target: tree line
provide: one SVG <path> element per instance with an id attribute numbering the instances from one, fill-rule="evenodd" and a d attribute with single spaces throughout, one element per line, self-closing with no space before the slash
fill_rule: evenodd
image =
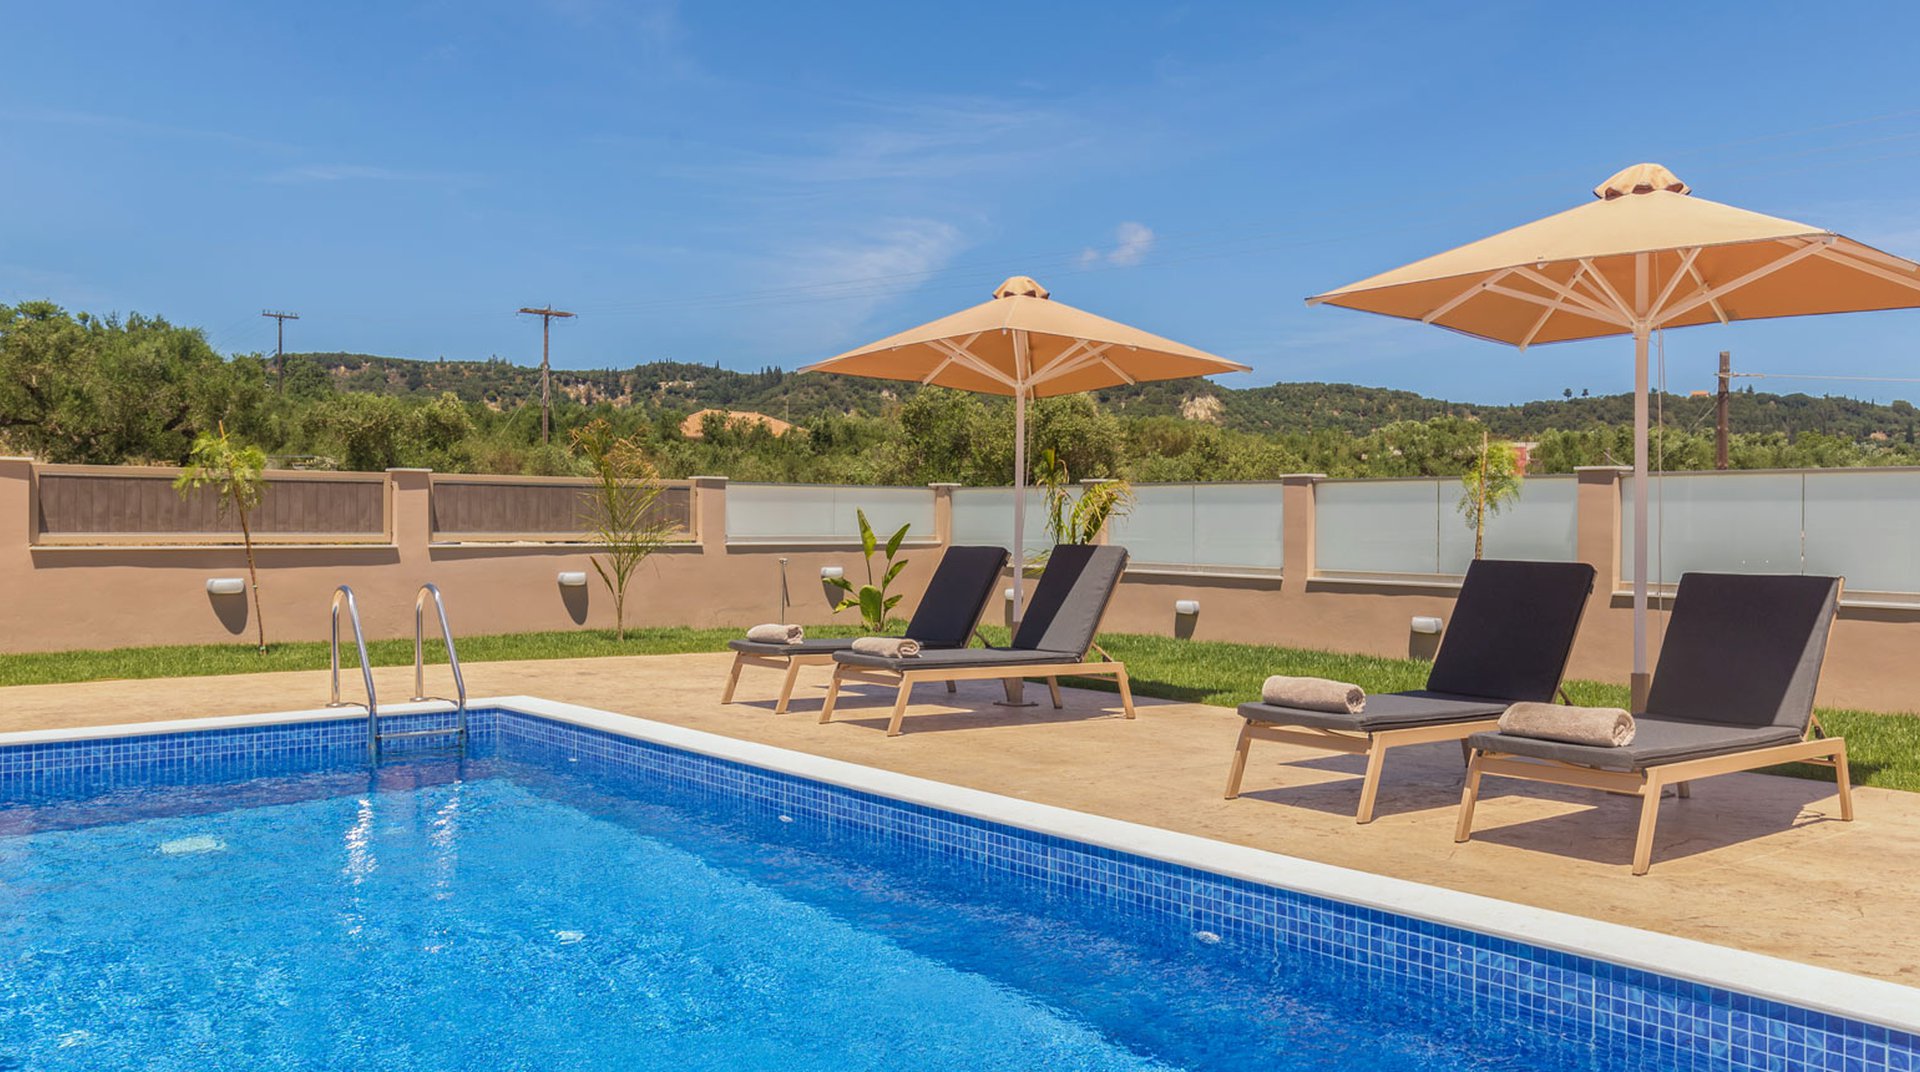
<path id="1" fill-rule="evenodd" d="M 411 465 L 449 472 L 578 474 L 591 466 L 567 445 L 574 430 L 603 419 L 610 434 L 637 443 L 663 476 L 721 473 L 737 480 L 909 484 L 943 481 L 988 485 L 1008 482 L 1013 466 L 1013 421 L 1009 401 L 935 388 L 780 371 L 739 372 L 686 363 L 655 363 L 630 369 L 556 372 L 553 442 L 541 443 L 536 371 L 504 362 L 406 361 L 357 355 L 291 355 L 282 369 L 268 356 L 218 354 L 199 330 L 149 316 L 97 316 L 30 301 L 0 308 L 0 448 L 56 462 L 181 464 L 200 435 L 225 432 L 265 451 L 276 465 L 372 470 Z M 1076 478 L 1123 477 L 1137 482 L 1269 479 L 1293 471 L 1343 476 L 1460 476 L 1476 464 L 1484 434 L 1531 441 L 1530 473 L 1631 461 L 1629 415 L 1616 396 L 1475 408 L 1372 387 L 1294 384 L 1236 391 L 1197 381 L 1038 400 L 1030 410 L 1031 458 L 1049 450 Z M 1737 469 L 1920 464 L 1906 405 L 1741 392 L 1734 410 L 1731 462 Z M 1701 400 L 1668 396 L 1655 450 L 1669 470 L 1711 468 L 1714 433 Z M 787 435 L 710 416 L 694 437 L 679 427 L 687 414 L 709 406 L 759 411 L 800 425 Z"/>

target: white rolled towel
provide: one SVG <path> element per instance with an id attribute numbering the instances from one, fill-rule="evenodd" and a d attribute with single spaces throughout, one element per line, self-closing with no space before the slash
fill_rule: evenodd
<path id="1" fill-rule="evenodd" d="M 747 631 L 747 638 L 750 642 L 769 644 L 798 644 L 804 640 L 804 631 L 802 626 L 795 624 L 785 624 L 771 623 L 754 626 Z"/>
<path id="2" fill-rule="evenodd" d="M 1499 731 L 1510 735 L 1600 747 L 1625 747 L 1633 741 L 1636 729 L 1632 715 L 1622 708 L 1584 707 L 1536 702 L 1522 702 L 1511 705 L 1501 716 L 1498 723 Z"/>
<path id="3" fill-rule="evenodd" d="M 910 658 L 920 656 L 921 644 L 912 638 L 898 637 L 862 637 L 852 641 L 852 650 L 858 653 L 891 658 Z"/>
<path id="4" fill-rule="evenodd" d="M 1353 714 L 1361 713 L 1365 708 L 1365 692 L 1357 685 L 1321 678 L 1274 675 L 1265 680 L 1262 690 L 1263 701 L 1271 705 L 1309 710 Z"/>

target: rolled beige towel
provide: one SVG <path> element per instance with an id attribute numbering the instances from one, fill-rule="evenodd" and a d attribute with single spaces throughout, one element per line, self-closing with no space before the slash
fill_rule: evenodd
<path id="1" fill-rule="evenodd" d="M 852 650 L 859 653 L 890 658 L 908 658 L 920 656 L 921 644 L 912 638 L 878 637 L 862 637 L 852 641 Z"/>
<path id="2" fill-rule="evenodd" d="M 1263 685 L 1262 696 L 1264 702 L 1272 705 L 1318 711 L 1353 714 L 1361 713 L 1365 706 L 1365 693 L 1358 685 L 1319 678 L 1275 675 L 1267 678 Z"/>
<path id="3" fill-rule="evenodd" d="M 745 635 L 750 642 L 769 644 L 798 644 L 804 640 L 804 631 L 802 626 L 795 624 L 761 624 L 750 628 Z"/>
<path id="4" fill-rule="evenodd" d="M 1584 707 L 1535 702 L 1522 702 L 1511 705 L 1501 716 L 1498 723 L 1499 731 L 1510 735 L 1602 747 L 1625 747 L 1633 741 L 1636 728 L 1632 714 L 1619 708 Z"/>

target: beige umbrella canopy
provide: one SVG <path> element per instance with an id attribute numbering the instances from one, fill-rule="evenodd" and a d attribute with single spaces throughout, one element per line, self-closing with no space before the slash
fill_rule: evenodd
<path id="1" fill-rule="evenodd" d="M 1920 307 L 1920 265 L 1813 226 L 1692 197 L 1688 186 L 1659 164 L 1641 164 L 1625 169 L 1595 188 L 1592 202 L 1308 299 L 1309 304 L 1329 304 L 1410 319 L 1517 346 L 1632 334 L 1636 339 L 1634 603 L 1634 678 L 1636 703 L 1643 698 L 1646 681 L 1648 337 L 1656 329 L 1761 318 Z"/>
<path id="2" fill-rule="evenodd" d="M 1026 465 L 1025 411 L 1028 398 L 1061 395 L 1120 385 L 1250 370 L 1245 366 L 1050 299 L 1049 291 L 1029 277 L 1015 275 L 1000 285 L 991 300 L 826 360 L 801 370 L 917 382 L 1015 398 L 1016 426 L 1014 547 L 1016 612 L 1021 607 Z"/>

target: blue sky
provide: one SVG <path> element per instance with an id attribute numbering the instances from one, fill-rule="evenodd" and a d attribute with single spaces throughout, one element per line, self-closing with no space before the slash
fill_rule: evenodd
<path id="1" fill-rule="evenodd" d="M 1571 205 L 1617 168 L 1645 159 L 1667 163 L 1703 196 L 1831 227 L 1899 254 L 1920 255 L 1920 87 L 1911 76 L 1920 5 L 1906 4 L 1095 4 L 449 3 L 0 3 L 8 44 L 0 80 L 0 302 L 46 297 L 74 309 L 158 313 L 203 327 L 223 351 L 272 349 L 265 306 L 298 310 L 289 348 L 538 361 L 539 327 L 512 310 L 549 301 L 582 315 L 555 328 L 555 364 L 585 368 L 659 359 L 793 367 L 981 299 L 1008 273 L 1032 273 L 1064 300 L 1253 364 L 1233 385 L 1336 379 L 1488 402 L 1630 387 L 1630 344 L 1610 340 L 1516 352 L 1416 326 L 1301 303 L 1310 294 Z M 1920 378 L 1920 312 L 1679 330 L 1666 341 L 1672 388 L 1707 387 L 1718 349 L 1749 370 Z M 1911 398 L 1913 386 L 1778 381 L 1765 386 Z"/>

